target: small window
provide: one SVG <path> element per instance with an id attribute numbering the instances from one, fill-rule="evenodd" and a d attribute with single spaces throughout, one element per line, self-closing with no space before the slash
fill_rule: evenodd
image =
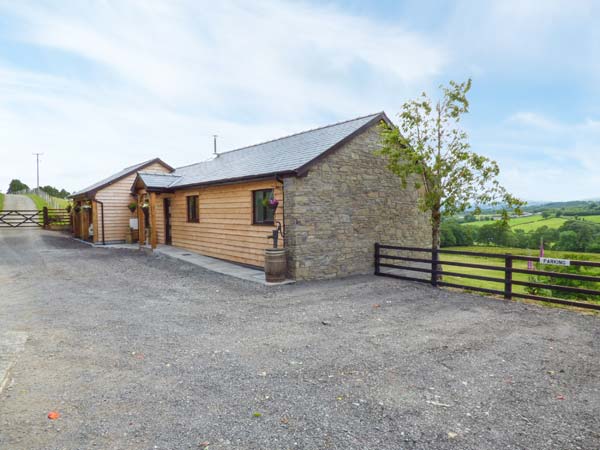
<path id="1" fill-rule="evenodd" d="M 198 196 L 197 195 L 193 196 L 186 196 L 187 202 L 187 222 L 199 222 Z"/>
<path id="2" fill-rule="evenodd" d="M 274 209 L 269 207 L 265 205 L 265 200 L 272 199 L 274 194 L 272 189 L 261 190 L 253 191 L 253 224 L 274 224 Z"/>

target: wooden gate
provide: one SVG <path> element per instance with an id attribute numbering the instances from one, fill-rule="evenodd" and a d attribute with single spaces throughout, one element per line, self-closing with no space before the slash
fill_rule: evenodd
<path id="1" fill-rule="evenodd" d="M 47 228 L 53 226 L 58 226 L 62 225 L 67 226 L 70 224 L 70 213 L 64 209 L 52 209 L 44 208 L 41 210 L 0 210 L 0 228 Z"/>
<path id="2" fill-rule="evenodd" d="M 43 211 L 37 210 L 0 210 L 0 228 L 35 228 L 44 226 L 44 216 Z"/>

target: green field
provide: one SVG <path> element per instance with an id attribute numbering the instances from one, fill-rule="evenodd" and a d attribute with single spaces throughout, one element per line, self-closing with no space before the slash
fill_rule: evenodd
<path id="1" fill-rule="evenodd" d="M 561 217 L 559 218 L 554 217 L 552 218 L 544 219 L 539 216 L 542 220 L 531 221 L 527 222 L 523 221 L 514 225 L 511 222 L 511 227 L 515 230 L 522 230 L 526 232 L 533 231 L 543 226 L 546 226 L 551 229 L 557 229 L 568 220 Z M 523 218 L 515 219 L 513 220 L 518 220 Z"/>
<path id="2" fill-rule="evenodd" d="M 549 228 L 558 228 L 568 220 L 572 220 L 575 218 L 570 216 L 556 217 L 552 217 L 545 219 L 540 215 L 535 215 L 531 216 L 512 218 L 509 220 L 509 224 L 513 230 L 533 231 L 543 226 L 547 226 Z M 493 224 L 495 221 L 478 221 L 474 222 L 467 222 L 462 224 L 465 225 L 479 227 L 486 225 Z M 600 215 L 594 215 L 592 216 L 581 216 L 579 219 L 600 224 Z"/>
<path id="3" fill-rule="evenodd" d="M 4 200 L 4 194 L 0 193 L 0 210 L 4 209 L 3 208 Z"/>
<path id="4" fill-rule="evenodd" d="M 453 272 L 484 276 L 503 279 L 498 282 L 476 280 L 453 276 L 445 276 L 444 281 L 470 286 L 499 290 L 504 290 L 503 271 L 490 270 L 484 269 L 477 269 L 445 265 L 442 270 Z M 538 256 L 538 250 L 532 250 L 515 248 L 497 247 L 472 246 L 468 247 L 452 247 L 441 250 L 450 250 L 467 251 L 500 254 L 510 253 L 514 255 L 534 256 Z M 451 261 L 480 264 L 503 267 L 504 263 L 503 259 L 488 257 L 477 257 L 471 256 L 440 254 L 440 261 Z M 583 260 L 592 261 L 600 261 L 600 254 L 545 250 L 545 257 L 568 258 L 576 255 Z M 527 261 L 513 261 L 513 268 L 527 269 Z M 528 281 L 529 274 L 514 274 L 513 280 L 524 281 Z M 513 291 L 519 293 L 526 293 L 524 286 L 513 285 Z M 590 275 L 600 275 L 600 269 L 592 269 L 584 273 Z M 596 289 L 600 289 L 600 282 Z M 549 267 L 548 270 L 553 271 Z"/>
<path id="5" fill-rule="evenodd" d="M 581 216 L 580 218 L 585 221 L 588 221 L 600 224 L 600 215 L 594 215 L 592 216 Z"/>

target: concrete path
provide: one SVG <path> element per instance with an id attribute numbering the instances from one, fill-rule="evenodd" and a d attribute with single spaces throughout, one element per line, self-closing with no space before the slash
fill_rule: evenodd
<path id="1" fill-rule="evenodd" d="M 252 268 L 206 256 L 178 247 L 166 245 L 159 245 L 154 251 L 158 254 L 165 255 L 215 272 L 244 280 L 266 285 L 275 285 L 290 284 L 295 281 L 289 280 L 279 283 L 270 283 L 265 280 L 265 275 L 264 271 L 256 268 Z"/>
<path id="2" fill-rule="evenodd" d="M 33 210 L 37 209 L 32 199 L 24 195 L 6 194 L 5 196 L 3 210 Z"/>

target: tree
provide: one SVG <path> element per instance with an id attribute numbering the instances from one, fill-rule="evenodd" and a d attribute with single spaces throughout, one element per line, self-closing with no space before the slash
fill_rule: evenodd
<path id="1" fill-rule="evenodd" d="M 551 216 L 551 212 L 548 210 L 544 210 L 542 213 L 542 215 L 543 219 L 547 219 Z"/>
<path id="2" fill-rule="evenodd" d="M 29 190 L 29 187 L 24 183 L 17 179 L 13 179 L 10 183 L 7 192 L 9 194 L 16 193 L 25 190 Z"/>
<path id="3" fill-rule="evenodd" d="M 382 149 L 378 152 L 388 158 L 388 168 L 400 178 L 405 187 L 411 182 L 421 193 L 419 200 L 420 209 L 431 214 L 432 236 L 433 249 L 440 249 L 440 228 L 443 217 L 450 217 L 461 213 L 472 206 L 476 206 L 475 215 L 480 213 L 479 205 L 501 205 L 505 208 L 514 208 L 517 214 L 524 203 L 507 192 L 498 182 L 499 166 L 495 161 L 471 151 L 466 133 L 459 128 L 460 117 L 468 112 L 469 104 L 466 96 L 471 87 L 471 79 L 463 83 L 450 82 L 448 87 L 441 86 L 442 96 L 435 104 L 424 92 L 418 99 L 405 102 L 399 115 L 400 125 L 382 124 Z M 504 208 L 503 217 L 508 221 L 508 215 Z"/>

